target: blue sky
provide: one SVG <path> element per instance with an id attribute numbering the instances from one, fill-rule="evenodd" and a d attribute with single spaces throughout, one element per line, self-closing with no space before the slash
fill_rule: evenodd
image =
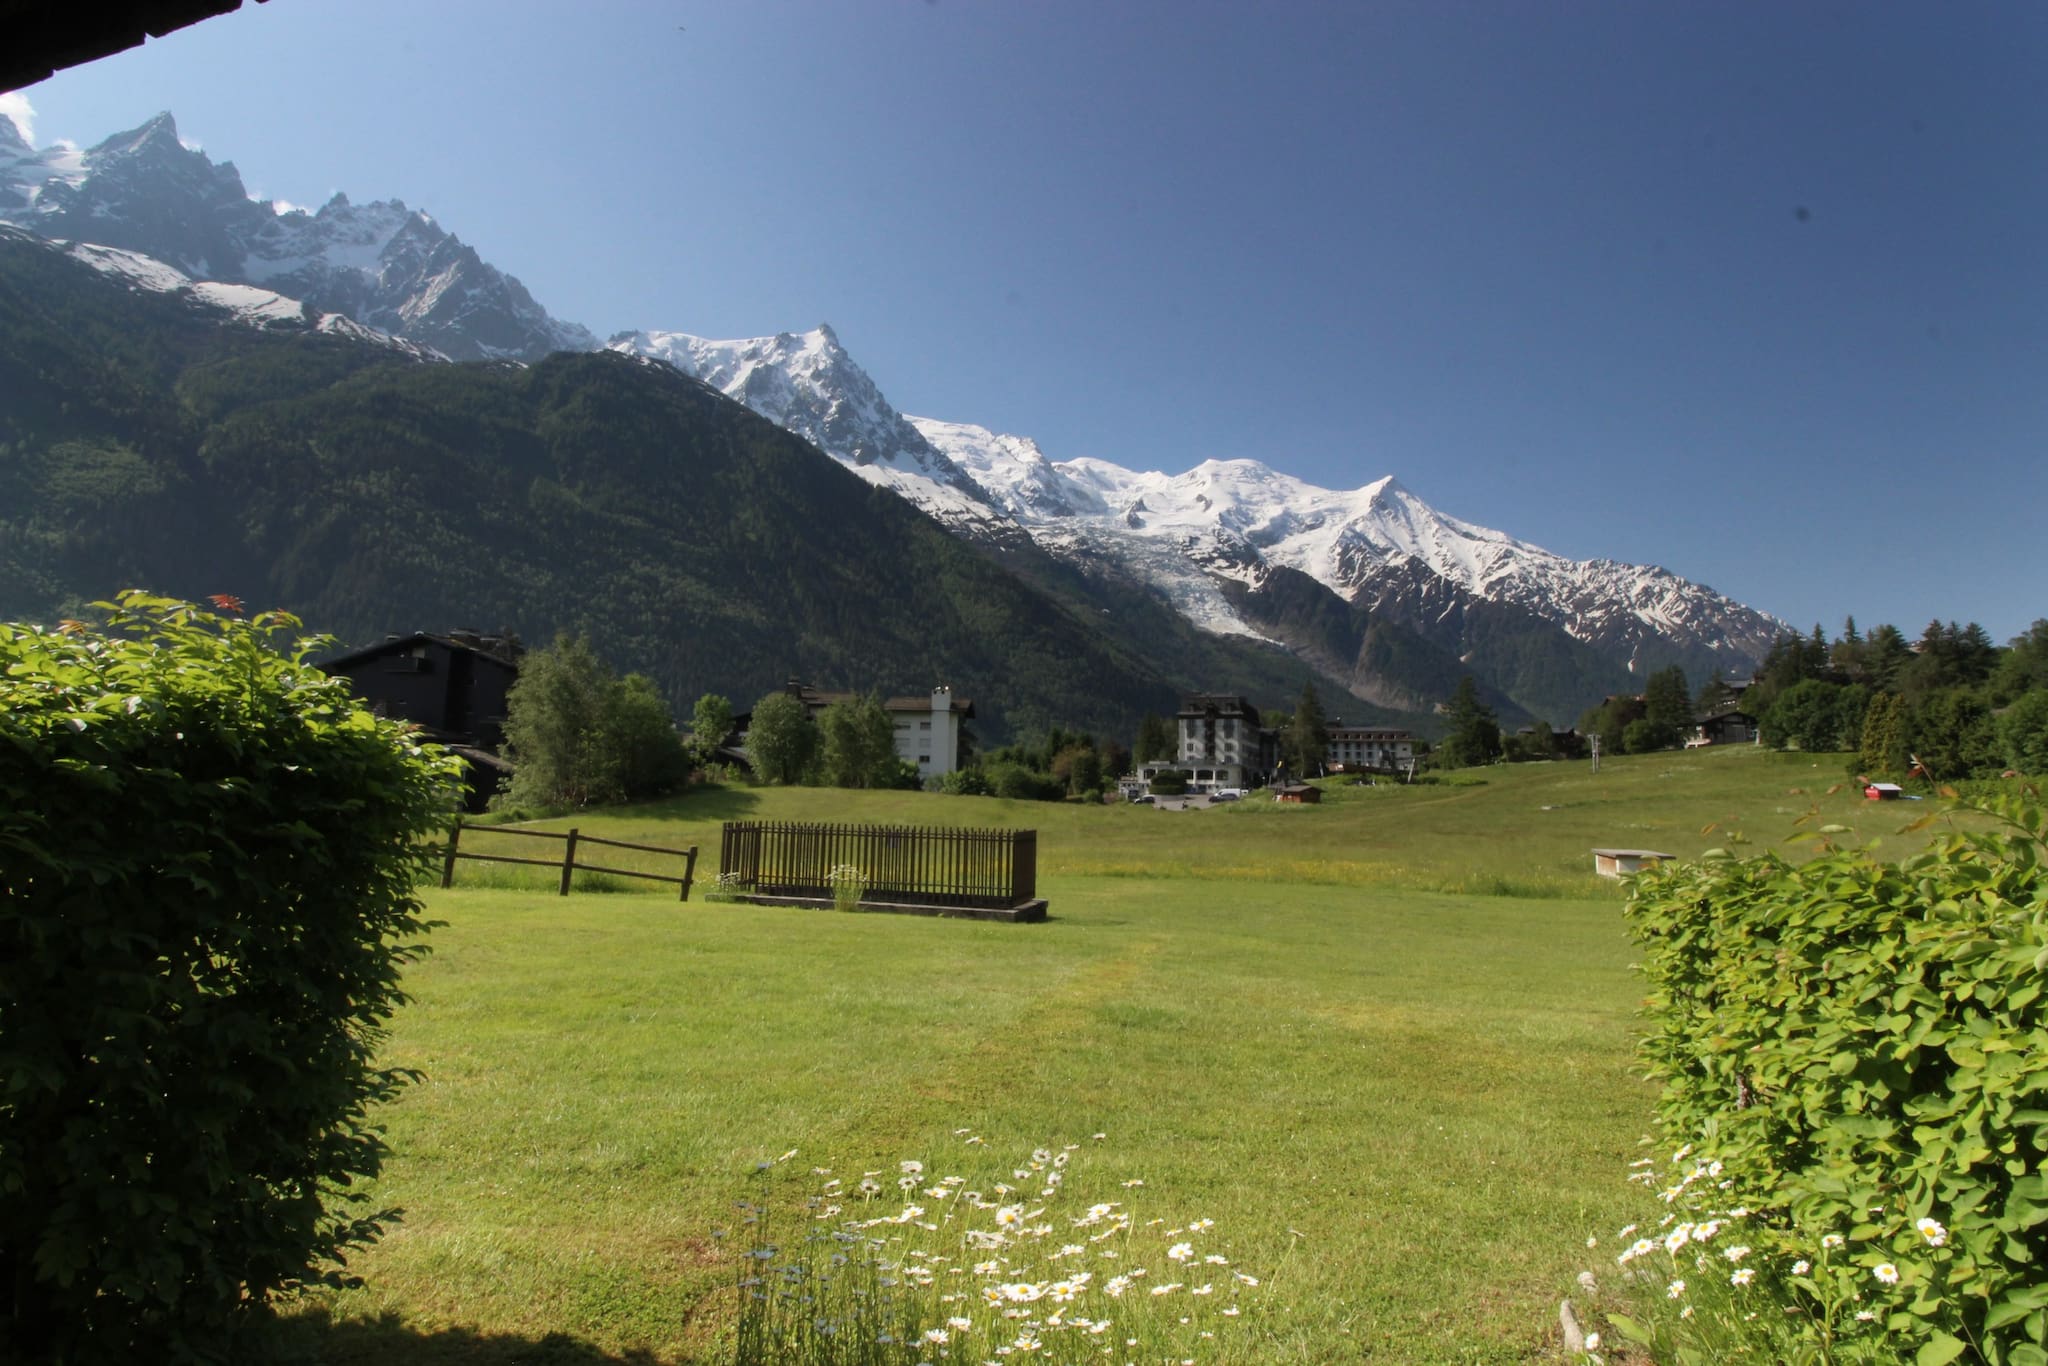
<path id="1" fill-rule="evenodd" d="M 782 0 L 760 3 L 270 0 L 28 88 L 36 139 L 91 142 L 170 108 L 186 138 L 237 164 L 252 191 L 315 207 L 335 190 L 424 207 L 559 315 L 599 332 L 658 327 L 729 338 L 830 324 L 899 409 L 1034 436 L 1049 453 L 1178 472 L 1205 458 L 1251 457 L 1327 486 L 1354 487 L 1389 472 L 1440 509 L 1567 554 L 1661 564 L 1800 625 L 1977 619 L 2002 641 L 2048 611 L 2041 526 L 2048 511 L 2048 94 L 2048 9 L 2029 4 L 1281 4 Z"/>

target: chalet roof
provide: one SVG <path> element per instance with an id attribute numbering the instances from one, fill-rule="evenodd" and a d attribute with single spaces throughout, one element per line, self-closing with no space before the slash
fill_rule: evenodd
<path id="1" fill-rule="evenodd" d="M 1256 726 L 1259 722 L 1259 712 L 1247 699 L 1239 695 L 1205 694 L 1190 694 L 1183 697 L 1177 718 L 1201 718 L 1213 713 L 1221 717 L 1241 717 Z"/>
<path id="2" fill-rule="evenodd" d="M 424 632 L 414 632 L 407 635 L 390 635 L 384 641 L 346 653 L 316 664 L 322 671 L 331 673 L 384 656 L 404 653 L 422 643 L 435 643 L 453 651 L 463 651 L 510 671 L 517 671 L 516 646 L 502 637 L 477 635 L 465 632 L 446 635 Z"/>
<path id="3" fill-rule="evenodd" d="M 1379 727 L 1349 726 L 1334 724 L 1325 729 L 1329 740 L 1359 740 L 1414 741 L 1414 735 L 1409 730 Z"/>
<path id="4" fill-rule="evenodd" d="M 933 709 L 931 696 L 918 697 L 906 696 L 885 699 L 882 704 L 885 711 L 927 713 Z M 972 701 L 965 698 L 951 698 L 949 709 L 965 719 L 974 719 Z"/>
<path id="5" fill-rule="evenodd" d="M 856 700 L 864 694 L 843 690 L 823 690 L 793 679 L 784 685 L 784 690 L 802 701 L 807 708 L 820 709 L 838 702 Z M 928 694 L 921 696 L 897 696 L 884 699 L 881 704 L 885 712 L 927 715 L 932 711 L 932 697 Z M 965 720 L 976 719 L 972 701 L 963 697 L 951 697 L 950 711 Z"/>

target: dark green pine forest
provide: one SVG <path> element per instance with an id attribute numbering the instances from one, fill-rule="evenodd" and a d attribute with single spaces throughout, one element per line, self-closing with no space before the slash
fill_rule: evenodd
<path id="1" fill-rule="evenodd" d="M 388 348 L 295 328 L 231 326 L 179 296 L 135 291 L 29 238 L 0 236 L 0 618 L 51 621 L 128 586 L 190 598 L 231 592 L 254 608 L 286 608 L 348 646 L 411 630 L 512 630 L 531 643 L 582 632 L 615 668 L 649 674 L 681 715 L 707 690 L 747 703 L 792 675 L 830 687 L 916 693 L 942 681 L 974 701 L 986 740 L 1064 725 L 1124 735 L 1144 712 L 1171 711 L 1182 689 L 1242 691 L 1269 703 L 1297 694 L 1310 668 L 1275 648 L 1201 634 L 1148 593 L 1059 564 L 1030 547 L 988 552 L 954 538 L 892 493 L 869 486 L 797 438 L 671 368 L 615 354 L 556 354 L 534 365 L 425 363 Z M 1388 710 L 1349 702 L 1340 710 L 1361 722 L 1390 716 Z"/>

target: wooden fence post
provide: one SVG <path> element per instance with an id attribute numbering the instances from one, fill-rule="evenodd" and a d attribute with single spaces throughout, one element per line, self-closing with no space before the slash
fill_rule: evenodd
<path id="1" fill-rule="evenodd" d="M 694 877 L 694 870 L 697 857 L 697 846 L 692 846 L 687 850 L 686 859 L 686 866 L 680 890 L 679 901 L 687 902 Z"/>
<path id="2" fill-rule="evenodd" d="M 572 827 L 567 833 L 564 858 L 560 881 L 560 895 L 566 897 L 570 892 L 574 866 L 574 860 L 578 837 L 578 830 Z"/>
<path id="3" fill-rule="evenodd" d="M 445 889 L 451 887 L 458 854 L 457 852 L 462 824 L 459 815 L 450 831 L 441 885 Z"/>

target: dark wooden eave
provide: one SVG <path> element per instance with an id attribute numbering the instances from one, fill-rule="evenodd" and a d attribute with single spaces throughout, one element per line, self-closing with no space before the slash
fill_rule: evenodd
<path id="1" fill-rule="evenodd" d="M 89 62 L 141 45 L 148 37 L 161 37 L 178 29 L 239 9 L 245 0 L 0 0 L 0 87 L 0 91 L 17 90 L 46 79 L 59 70 Z"/>

